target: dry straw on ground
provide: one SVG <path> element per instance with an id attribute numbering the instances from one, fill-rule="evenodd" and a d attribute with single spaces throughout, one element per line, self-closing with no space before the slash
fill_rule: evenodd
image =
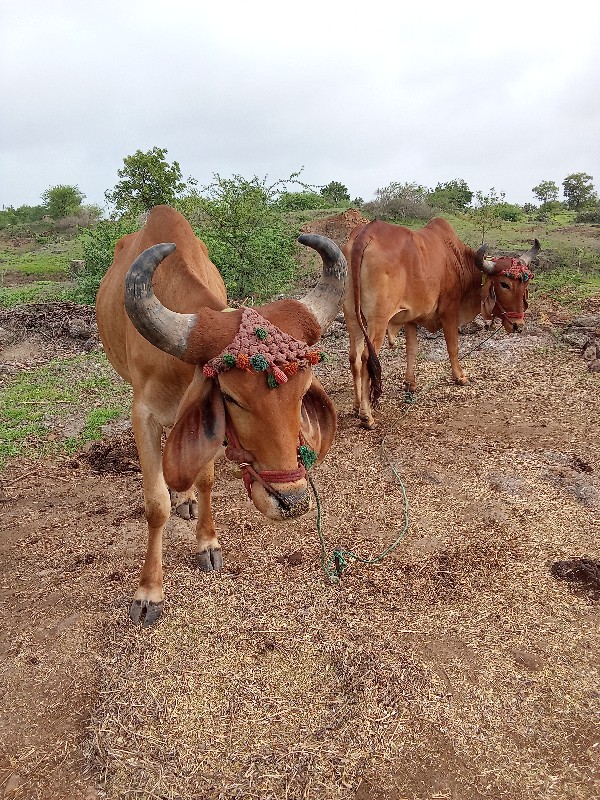
<path id="1" fill-rule="evenodd" d="M 10 604 L 31 604 L 30 627 L 17 630 L 21 646 L 5 659 L 4 682 L 13 707 L 4 712 L 13 738 L 7 747 L 15 798 L 85 798 L 93 786 L 97 798 L 192 800 L 403 800 L 588 800 L 599 795 L 599 641 L 597 600 L 551 574 L 552 563 L 580 556 L 598 560 L 600 437 L 598 426 L 598 377 L 540 330 L 520 339 L 499 336 L 485 343 L 464 365 L 473 382 L 463 389 L 450 384 L 441 341 L 425 339 L 418 377 L 426 389 L 407 416 L 401 389 L 403 348 L 382 353 L 386 388 L 376 432 L 362 431 L 353 416 L 344 332 L 325 341 L 333 359 L 318 370 L 340 411 L 339 432 L 332 451 L 315 476 L 323 508 L 327 546 L 341 545 L 365 556 L 376 554 L 397 535 L 403 520 L 403 494 L 380 451 L 381 442 L 401 475 L 410 501 L 410 530 L 398 549 L 377 567 L 350 564 L 340 586 L 330 585 L 321 570 L 315 511 L 285 526 L 271 525 L 247 504 L 241 484 L 227 464 L 219 463 L 214 506 L 226 558 L 222 575 L 200 575 L 193 566 L 193 525 L 173 516 L 165 542 L 165 614 L 156 628 L 136 630 L 125 616 L 145 542 L 139 474 L 97 476 L 84 464 L 63 471 L 78 504 L 64 493 L 51 514 L 63 528 L 52 530 L 47 510 L 33 507 L 41 481 L 33 479 L 18 508 L 8 497 L 7 508 L 14 516 L 30 504 L 29 529 L 44 525 L 43 540 L 6 550 L 22 591 Z M 62 617 L 79 612 L 76 621 L 54 629 L 52 648 L 39 633 L 43 617 L 33 600 L 58 591 Z M 25 689 L 45 684 L 49 689 L 37 699 L 48 720 L 61 713 L 57 735 L 44 738 Z M 15 722 L 16 709 L 31 722 L 27 735 L 37 737 L 37 753 L 28 755 L 27 737 Z M 75 736 L 68 701 L 85 719 Z M 463 337 L 468 348 L 481 338 Z"/>
<path id="2" fill-rule="evenodd" d="M 591 798 L 598 751 L 598 654 L 597 607 L 554 580 L 548 567 L 555 558 L 597 552 L 598 487 L 592 473 L 577 470 L 577 463 L 598 463 L 596 386 L 580 365 L 557 351 L 514 350 L 500 370 L 491 350 L 471 364 L 472 385 L 461 391 L 440 380 L 399 427 L 398 358 L 386 359 L 390 390 L 382 409 L 380 430 L 372 435 L 358 429 L 352 416 L 342 415 L 340 437 L 318 477 L 328 538 L 365 555 L 377 553 L 393 539 L 402 522 L 402 494 L 376 447 L 385 432 L 390 455 L 400 471 L 411 502 L 411 532 L 403 545 L 378 568 L 351 566 L 338 589 L 327 584 L 320 569 L 314 517 L 283 528 L 268 525 L 243 504 L 226 474 L 218 504 L 228 565 L 222 577 L 200 578 L 191 566 L 187 538 L 173 528 L 175 555 L 166 571 L 169 601 L 164 621 L 153 631 L 133 631 L 121 614 L 112 629 L 99 705 L 93 719 L 92 759 L 103 768 L 108 797 L 239 798 L 478 798 Z M 335 364 L 326 377 L 347 400 L 346 380 Z M 423 362 L 422 382 L 445 375 L 445 366 Z M 302 563 L 292 568 L 276 557 L 301 548 Z"/>

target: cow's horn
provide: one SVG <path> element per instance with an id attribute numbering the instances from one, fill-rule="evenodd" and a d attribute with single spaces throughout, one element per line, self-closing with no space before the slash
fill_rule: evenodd
<path id="1" fill-rule="evenodd" d="M 318 321 L 322 331 L 326 330 L 338 314 L 343 298 L 347 277 L 348 270 L 346 260 L 340 248 L 329 237 L 313 234 L 303 234 L 297 239 L 300 243 L 317 251 L 321 256 L 323 263 L 323 269 L 321 278 L 317 286 L 300 300 L 312 313 Z"/>
<path id="2" fill-rule="evenodd" d="M 520 260 L 524 265 L 528 266 L 531 262 L 537 255 L 541 249 L 540 241 L 535 237 L 533 247 L 528 251 L 520 256 Z"/>
<path id="3" fill-rule="evenodd" d="M 487 243 L 483 243 L 476 253 L 475 258 L 475 263 L 478 269 L 489 275 L 496 273 L 496 263 L 485 258 L 485 253 L 488 247 Z"/>
<path id="4" fill-rule="evenodd" d="M 172 355 L 184 360 L 188 337 L 197 320 L 196 315 L 173 312 L 161 304 L 154 292 L 152 284 L 152 277 L 160 263 L 177 248 L 172 242 L 155 245 L 142 252 L 136 259 L 130 268 L 125 279 L 125 308 L 134 326 L 147 340 L 158 348 Z"/>

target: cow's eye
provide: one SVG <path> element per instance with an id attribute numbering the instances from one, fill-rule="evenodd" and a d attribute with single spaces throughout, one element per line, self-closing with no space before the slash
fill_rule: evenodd
<path id="1" fill-rule="evenodd" d="M 226 393 L 222 391 L 222 396 L 224 401 L 228 403 L 230 403 L 239 407 L 242 408 L 242 407 L 238 401 L 237 401 L 232 397 Z"/>
<path id="2" fill-rule="evenodd" d="M 509 284 L 507 282 L 503 281 L 501 281 L 500 284 L 503 288 L 509 290 L 510 288 Z"/>

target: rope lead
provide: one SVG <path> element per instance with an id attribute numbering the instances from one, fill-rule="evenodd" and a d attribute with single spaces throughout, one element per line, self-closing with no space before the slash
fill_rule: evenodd
<path id="1" fill-rule="evenodd" d="M 330 583 L 337 584 L 341 580 L 342 574 L 349 565 L 350 561 L 353 560 L 368 566 L 373 566 L 382 562 L 384 558 L 397 548 L 407 532 L 409 527 L 409 503 L 405 487 L 396 468 L 390 459 L 384 447 L 386 436 L 381 443 L 382 454 L 401 487 L 404 501 L 404 525 L 402 530 L 394 541 L 378 555 L 372 558 L 366 558 L 359 555 L 350 550 L 340 547 L 335 547 L 329 557 L 327 557 L 325 539 L 322 528 L 322 516 L 320 499 L 312 476 L 308 475 L 308 480 L 315 499 L 317 510 L 317 530 L 319 535 L 321 548 L 321 565 Z"/>
<path id="2" fill-rule="evenodd" d="M 317 511 L 317 530 L 319 535 L 321 550 L 321 565 L 330 583 L 337 584 L 341 581 L 342 575 L 352 559 L 368 566 L 373 566 L 382 562 L 384 558 L 396 549 L 408 531 L 409 525 L 409 504 L 406 489 L 396 468 L 385 450 L 384 445 L 387 437 L 386 433 L 381 443 L 382 455 L 390 468 L 401 488 L 404 501 L 404 525 L 402 530 L 394 541 L 377 556 L 369 559 L 360 556 L 351 551 L 341 547 L 335 547 L 328 559 L 326 553 L 326 545 L 322 527 L 322 515 L 320 499 L 314 482 L 311 475 L 306 475 L 315 499 Z M 462 360 L 480 347 L 499 332 L 502 328 L 497 328 L 487 335 L 482 341 L 462 355 Z M 408 406 L 401 418 L 405 417 L 414 406 L 418 398 L 414 392 L 406 392 L 405 402 Z M 430 389 L 433 383 L 425 389 Z"/>

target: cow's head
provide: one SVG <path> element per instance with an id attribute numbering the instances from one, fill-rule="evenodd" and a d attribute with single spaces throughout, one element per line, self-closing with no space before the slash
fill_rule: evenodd
<path id="1" fill-rule="evenodd" d="M 484 273 L 485 277 L 482 288 L 481 303 L 482 316 L 491 321 L 496 317 L 500 318 L 506 331 L 510 333 L 523 331 L 524 325 L 524 313 L 528 306 L 527 300 L 530 281 L 533 275 L 529 268 L 530 263 L 537 255 L 541 248 L 539 241 L 535 238 L 533 247 L 518 258 L 504 257 L 485 259 L 485 252 L 487 248 L 485 244 L 477 251 L 475 261 L 477 267 Z"/>
<path id="2" fill-rule="evenodd" d="M 228 455 L 242 465 L 248 493 L 256 507 L 270 519 L 279 520 L 299 516 L 311 507 L 302 457 L 308 452 L 310 460 L 322 461 L 332 443 L 336 425 L 335 407 L 312 372 L 311 364 L 318 360 L 315 344 L 340 310 L 348 268 L 339 247 L 325 236 L 305 235 L 298 240 L 321 253 L 324 269 L 317 287 L 301 300 L 282 300 L 252 310 L 251 318 L 258 314 L 266 323 L 249 330 L 247 310 L 199 308 L 196 314 L 179 314 L 164 307 L 153 292 L 152 277 L 159 264 L 176 248 L 174 244 L 159 244 L 146 250 L 135 260 L 126 277 L 125 304 L 129 317 L 139 332 L 156 347 L 196 367 L 195 375 L 180 404 L 176 422 L 167 441 L 163 457 L 163 471 L 168 485 L 179 492 L 189 488 L 200 471 L 213 460 L 227 437 Z M 274 357 L 266 350 L 267 360 L 247 362 L 265 332 L 268 345 L 274 342 Z"/>

